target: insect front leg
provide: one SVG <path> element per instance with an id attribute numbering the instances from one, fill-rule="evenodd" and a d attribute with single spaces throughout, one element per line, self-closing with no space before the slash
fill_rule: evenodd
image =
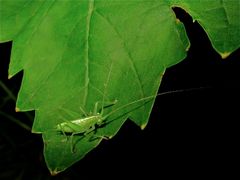
<path id="1" fill-rule="evenodd" d="M 93 113 L 95 116 L 98 112 L 98 107 L 99 101 L 97 101 L 94 106 L 94 110 Z"/>
<path id="2" fill-rule="evenodd" d="M 101 103 L 102 105 L 100 110 L 99 109 L 98 111 L 99 107 L 99 101 L 96 102 L 94 106 L 94 112 L 93 110 L 95 116 L 99 111 L 100 111 L 100 114 L 103 114 L 104 107 L 105 108 L 115 105 L 117 102 L 116 98 L 114 101 L 109 101 L 105 102 L 107 101 Z"/>

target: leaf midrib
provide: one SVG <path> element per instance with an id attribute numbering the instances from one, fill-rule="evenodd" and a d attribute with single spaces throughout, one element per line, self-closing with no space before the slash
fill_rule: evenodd
<path id="1" fill-rule="evenodd" d="M 86 37 L 85 42 L 86 40 L 85 51 L 85 66 L 86 70 L 85 75 L 85 93 L 83 101 L 84 107 L 86 104 L 88 95 L 89 83 L 89 53 L 89 38 L 91 25 L 91 21 L 94 8 L 94 0 L 89 0 L 88 7 L 88 11 L 86 19 Z"/>

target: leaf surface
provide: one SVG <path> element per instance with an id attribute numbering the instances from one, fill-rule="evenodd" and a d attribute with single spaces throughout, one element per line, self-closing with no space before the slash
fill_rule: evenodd
<path id="1" fill-rule="evenodd" d="M 127 106 L 125 105 L 149 96 L 156 95 L 163 75 L 167 68 L 183 60 L 186 56 L 186 51 L 189 47 L 189 42 L 183 24 L 175 16 L 171 7 L 176 6 L 181 7 L 191 14 L 193 18 L 201 24 L 208 34 L 215 49 L 224 57 L 239 47 L 240 43 L 239 26 L 239 1 L 201 1 L 153 0 L 149 1 L 143 0 L 120 1 L 92 0 L 40 0 L 36 1 L 18 0 L 0 0 L 0 42 L 13 40 L 13 45 L 9 73 L 10 78 L 20 71 L 25 71 L 17 102 L 17 110 L 22 111 L 35 110 L 35 119 L 32 129 L 33 133 L 42 133 L 45 145 L 44 149 L 45 159 L 51 173 L 55 174 L 64 170 L 83 157 L 88 152 L 100 143 L 101 138 L 91 138 L 95 135 L 111 137 L 115 135 L 125 121 L 129 118 L 142 128 L 146 126 L 154 101 L 144 101 Z M 96 103 L 111 102 L 117 100 L 116 104 L 104 109 L 104 115 L 114 111 L 107 119 L 108 123 L 87 135 L 73 135 L 73 143 L 60 132 L 56 131 L 56 126 L 60 123 L 84 117 L 82 109 L 88 114 L 92 113 Z M 70 152 L 73 144 L 76 152 Z"/>

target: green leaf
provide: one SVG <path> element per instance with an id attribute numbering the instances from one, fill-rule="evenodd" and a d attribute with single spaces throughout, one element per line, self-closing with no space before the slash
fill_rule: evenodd
<path id="1" fill-rule="evenodd" d="M 67 1 L 57 0 L 41 0 L 37 1 L 17 0 L 0 0 L 0 42 L 13 40 L 13 45 L 9 70 L 9 77 L 13 76 L 20 71 L 25 71 L 17 102 L 17 109 L 21 111 L 35 110 L 35 119 L 32 129 L 33 133 L 42 133 L 45 145 L 44 152 L 46 162 L 51 173 L 55 174 L 66 169 L 99 144 L 103 136 L 111 137 L 115 135 L 125 121 L 129 118 L 142 128 L 146 126 L 153 105 L 153 101 L 137 103 L 125 107 L 117 111 L 113 111 L 123 106 L 149 96 L 156 95 L 163 75 L 167 68 L 183 60 L 186 56 L 186 51 L 189 47 L 189 42 L 183 24 L 176 19 L 171 7 L 178 6 L 186 10 L 201 24 L 208 34 L 214 47 L 224 58 L 240 46 L 239 1 L 201 1 L 153 0 L 149 1 L 143 0 L 122 1 L 92 0 L 71 0 Z M 104 114 L 115 112 L 108 119 L 105 125 L 86 135 L 73 135 L 73 144 L 69 137 L 55 130 L 58 124 L 83 117 L 82 109 L 88 113 L 93 112 L 96 102 L 103 103 L 103 98 L 107 101 L 118 101 L 115 105 L 104 109 Z M 70 151 L 73 146 L 75 151 Z M 97 138 L 92 138 L 95 134 Z"/>
<path id="2" fill-rule="evenodd" d="M 171 4 L 174 6 L 179 6 L 185 10 L 193 17 L 194 21 L 198 21 L 200 25 L 204 28 L 211 41 L 214 48 L 222 57 L 223 59 L 225 58 L 238 48 L 239 48 L 240 40 L 240 2 L 236 0 L 222 0 L 224 1 L 219 0 L 215 1 L 203 0 L 184 0 L 186 1 L 180 0 L 171 0 Z"/>

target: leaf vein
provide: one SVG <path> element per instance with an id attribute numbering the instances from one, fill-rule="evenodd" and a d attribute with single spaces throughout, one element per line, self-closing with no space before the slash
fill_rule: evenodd
<path id="1" fill-rule="evenodd" d="M 115 27 L 111 22 L 109 19 L 108 19 L 98 11 L 96 10 L 95 12 L 107 22 L 112 28 L 117 35 L 122 41 L 123 46 L 128 57 L 128 58 L 131 68 L 137 79 L 138 86 L 140 87 L 141 95 L 142 99 L 144 96 L 144 92 L 142 84 L 140 78 L 139 74 L 136 67 L 132 56 L 123 38 L 116 28 Z"/>
<path id="2" fill-rule="evenodd" d="M 86 90 L 85 88 L 85 93 L 83 101 L 84 107 L 86 104 L 88 95 L 89 85 L 89 80 L 90 82 L 89 75 L 89 39 L 91 24 L 91 20 L 93 12 L 94 6 L 94 0 L 89 0 L 88 10 L 86 22 L 86 37 L 85 42 L 86 40 L 85 51 L 85 66 L 86 70 L 85 75 L 85 84 Z"/>

